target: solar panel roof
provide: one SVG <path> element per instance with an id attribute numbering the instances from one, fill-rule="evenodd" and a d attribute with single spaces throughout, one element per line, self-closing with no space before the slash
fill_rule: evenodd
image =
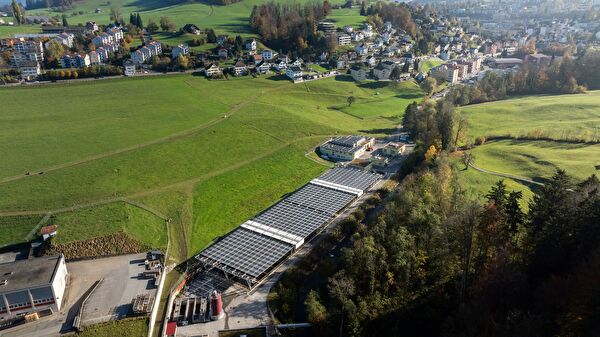
<path id="1" fill-rule="evenodd" d="M 318 178 L 318 179 L 354 188 L 362 190 L 365 190 L 381 178 L 381 175 L 357 169 L 346 167 L 337 167 L 326 172 Z"/>
<path id="2" fill-rule="evenodd" d="M 262 235 L 250 230 L 240 227 L 232 232 L 221 240 L 204 250 L 200 255 L 205 256 L 251 276 L 258 277 L 262 275 L 284 257 L 292 251 L 292 245 L 267 236 Z"/>
<path id="3" fill-rule="evenodd" d="M 283 200 L 287 202 L 290 202 L 325 212 L 331 215 L 336 214 L 353 200 L 355 196 L 354 194 L 344 192 L 312 184 L 308 184 L 303 187 Z"/>
<path id="4" fill-rule="evenodd" d="M 305 238 L 313 233 L 317 229 L 331 219 L 331 215 L 326 213 L 292 203 L 282 201 L 270 208 L 252 220 L 253 221 Z"/>

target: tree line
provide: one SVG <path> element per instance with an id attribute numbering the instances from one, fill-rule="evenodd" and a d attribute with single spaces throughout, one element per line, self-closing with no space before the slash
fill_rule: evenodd
<path id="1" fill-rule="evenodd" d="M 274 49 L 297 52 L 301 54 L 311 46 L 315 46 L 319 44 L 324 45 L 325 41 L 323 34 L 317 31 L 317 23 L 331 13 L 331 6 L 327 0 L 323 2 L 317 2 L 307 3 L 303 5 L 294 3 L 292 4 L 282 4 L 272 2 L 254 6 L 250 17 L 250 25 L 256 32 L 262 36 L 263 41 Z"/>
<path id="2" fill-rule="evenodd" d="M 95 77 L 108 76 L 117 76 L 123 74 L 122 68 L 117 66 L 107 65 L 102 66 L 93 66 L 77 69 L 69 69 L 49 70 L 44 74 L 44 78 L 51 81 L 72 79 L 83 78 Z"/>
<path id="3" fill-rule="evenodd" d="M 564 171 L 559 171 L 542 187 L 538 189 L 525 211 L 521 191 L 510 191 L 503 181 L 498 181 L 481 201 L 467 197 L 448 155 L 442 151 L 422 155 L 422 162 L 415 172 L 405 177 L 398 188 L 384 199 L 385 209 L 374 217 L 356 213 L 341 224 L 340 257 L 335 263 L 323 258 L 307 269 L 286 276 L 276 290 L 280 297 L 276 298 L 278 312 L 286 311 L 299 317 L 305 316 L 315 327 L 314 334 L 318 336 L 530 336 L 594 336 L 600 327 L 597 304 L 600 292 L 597 282 L 600 270 L 600 181 L 594 176 L 576 184 Z M 325 281 L 304 283 L 311 273 L 323 277 Z M 293 308 L 299 301 L 303 301 L 305 313 L 295 312 Z"/>

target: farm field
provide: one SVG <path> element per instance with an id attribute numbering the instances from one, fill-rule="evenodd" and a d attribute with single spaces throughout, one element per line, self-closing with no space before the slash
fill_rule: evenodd
<path id="1" fill-rule="evenodd" d="M 161 219 L 122 203 L 105 203 L 125 197 L 157 209 L 172 219 L 169 230 L 180 259 L 192 255 L 216 237 L 225 233 L 323 171 L 327 166 L 306 156 L 306 152 L 330 136 L 357 133 L 381 136 L 394 129 L 397 119 L 378 116 L 401 116 L 408 101 L 397 97 L 406 94 L 404 88 L 374 88 L 358 86 L 343 76 L 296 85 L 278 76 L 266 78 L 245 78 L 215 81 L 189 75 L 100 81 L 75 84 L 60 84 L 34 88 L 3 88 L 0 92 L 0 100 L 7 102 L 33 93 L 38 100 L 21 100 L 21 104 L 12 104 L 0 114 L 3 130 L 0 140 L 0 149 L 15 160 L 0 162 L 0 216 L 41 216 L 48 211 L 56 211 L 56 222 L 60 224 L 57 240 L 65 242 L 87 239 L 122 231 L 142 242 L 163 247 L 167 236 Z M 356 105 L 374 101 L 377 113 L 367 118 L 359 118 L 335 108 L 346 105 L 348 95 L 356 96 Z M 102 99 L 116 95 L 127 97 L 118 104 Z M 56 96 L 70 97 L 69 105 L 60 104 Z M 60 210 L 73 206 L 81 207 L 76 211 Z M 25 234 L 35 226 L 27 223 Z M 101 201 L 103 206 L 93 206 Z"/>
<path id="2" fill-rule="evenodd" d="M 72 10 L 67 11 L 67 17 L 69 24 L 84 24 L 88 21 L 95 21 L 99 24 L 110 24 L 110 8 L 119 8 L 123 17 L 127 20 L 130 13 L 140 13 L 145 24 L 152 20 L 158 23 L 161 16 L 168 16 L 180 27 L 187 23 L 193 23 L 202 28 L 212 27 L 217 34 L 241 35 L 247 37 L 256 36 L 250 29 L 248 22 L 253 6 L 268 2 L 264 0 L 246 0 L 226 6 L 213 6 L 205 2 L 180 2 L 179 4 L 169 5 L 160 0 L 149 0 L 145 1 L 133 0 L 114 0 L 110 1 L 92 0 L 84 0 L 76 2 Z M 340 26 L 349 25 L 356 26 L 363 22 L 365 18 L 358 15 L 359 7 L 351 9 L 334 9 L 331 18 Z M 35 9 L 27 12 L 28 15 L 61 16 L 61 13 L 43 9 Z M 25 25 L 13 30 L 13 34 L 28 31 L 35 27 L 35 32 L 39 31 L 39 26 Z M 344 0 L 331 0 L 330 4 L 344 4 Z M 286 3 L 292 3 L 288 0 L 275 0 L 275 2 Z M 310 0 L 298 0 L 293 3 L 304 3 Z M 100 9 L 101 13 L 96 13 L 96 9 Z"/>
<path id="3" fill-rule="evenodd" d="M 468 106 L 461 109 L 469 120 L 469 135 L 473 139 L 479 136 L 504 136 L 514 139 L 503 139 L 488 141 L 483 145 L 475 147 L 471 152 L 476 156 L 475 165 L 485 169 L 530 179 L 542 183 L 553 175 L 557 169 L 563 169 L 577 181 L 585 179 L 591 175 L 600 173 L 600 143 L 581 143 L 581 141 L 597 141 L 600 134 L 600 91 L 593 91 L 585 94 L 548 96 L 533 96 Z M 491 184 L 500 179 L 499 177 L 469 169 L 460 173 L 471 192 L 481 195 L 488 191 Z M 523 190 L 525 196 L 530 195 L 535 185 L 504 179 L 517 189 Z"/>

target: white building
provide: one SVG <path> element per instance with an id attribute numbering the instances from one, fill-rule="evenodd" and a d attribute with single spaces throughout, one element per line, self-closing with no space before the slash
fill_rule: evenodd
<path id="1" fill-rule="evenodd" d="M 347 45 L 351 44 L 352 40 L 351 36 L 347 34 L 339 34 L 337 38 L 338 44 L 339 46 Z"/>
<path id="2" fill-rule="evenodd" d="M 131 60 L 129 60 L 124 63 L 124 75 L 127 76 L 134 76 L 136 72 L 136 67 L 135 63 Z"/>
<path id="3" fill-rule="evenodd" d="M 172 48 L 172 59 L 176 59 L 180 56 L 178 55 L 188 55 L 189 53 L 189 49 L 188 45 L 184 44 L 180 44 Z"/>
<path id="4" fill-rule="evenodd" d="M 41 68 L 39 62 L 35 61 L 27 61 L 23 63 L 22 63 L 19 69 L 22 78 L 26 80 L 32 80 L 37 78 L 42 72 L 41 73 Z"/>
<path id="5" fill-rule="evenodd" d="M 374 144 L 374 138 L 370 138 L 362 136 L 344 136 L 340 137 L 334 138 L 319 147 L 320 154 L 329 159 L 347 161 L 353 160 L 361 156 L 368 148 Z"/>
<path id="6" fill-rule="evenodd" d="M 290 79 L 294 81 L 302 78 L 303 74 L 303 72 L 301 68 L 296 66 L 291 66 L 293 67 L 289 67 L 286 71 L 286 74 Z"/>
<path id="7" fill-rule="evenodd" d="M 43 257 L 16 261 L 8 263 L 0 264 L 0 320 L 7 319 L 32 313 L 44 311 L 57 312 L 62 308 L 68 273 L 63 255 Z"/>

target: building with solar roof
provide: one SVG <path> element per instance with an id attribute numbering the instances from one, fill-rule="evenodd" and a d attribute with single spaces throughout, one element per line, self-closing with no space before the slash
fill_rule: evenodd
<path id="1" fill-rule="evenodd" d="M 359 157 L 364 154 L 368 147 L 374 145 L 374 138 L 359 136 L 344 136 L 331 139 L 319 147 L 320 154 L 329 159 L 345 161 L 351 161 Z"/>
<path id="2" fill-rule="evenodd" d="M 329 224 L 338 214 L 378 181 L 381 175 L 349 167 L 337 167 L 326 172 L 286 197 L 255 217 L 245 222 L 237 228 L 198 254 L 196 258 L 206 270 L 219 270 L 229 279 L 233 279 L 252 289 L 263 281 L 270 272 Z"/>

